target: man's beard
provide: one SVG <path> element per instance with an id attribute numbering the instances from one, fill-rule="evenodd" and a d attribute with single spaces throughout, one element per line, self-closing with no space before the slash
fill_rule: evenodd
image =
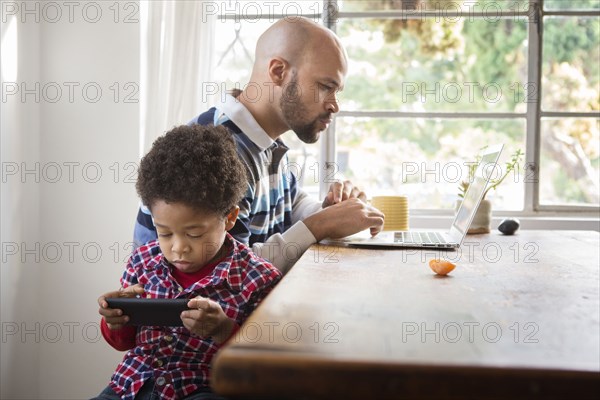
<path id="1" fill-rule="evenodd" d="M 308 113 L 305 106 L 301 103 L 299 89 L 295 75 L 286 87 L 280 102 L 280 107 L 282 111 L 283 117 L 288 126 L 294 131 L 299 139 L 305 143 L 314 143 L 320 138 L 320 132 L 317 127 L 320 119 L 330 119 L 331 113 L 324 113 L 314 120 L 309 122 L 305 122 L 304 118 Z"/>

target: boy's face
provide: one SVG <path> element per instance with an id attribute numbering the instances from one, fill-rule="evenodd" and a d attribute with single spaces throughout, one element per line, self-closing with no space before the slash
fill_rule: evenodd
<path id="1" fill-rule="evenodd" d="M 167 203 L 163 201 L 157 201 L 152 206 L 152 214 L 158 235 L 159 245 L 164 256 L 179 271 L 187 273 L 194 273 L 210 262 L 225 255 L 220 252 L 223 245 L 226 233 L 234 226 L 239 210 L 238 206 L 225 218 L 213 213 L 196 210 L 181 203 Z"/>

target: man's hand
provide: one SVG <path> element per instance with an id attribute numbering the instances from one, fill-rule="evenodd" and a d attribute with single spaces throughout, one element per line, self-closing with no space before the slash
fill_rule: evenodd
<path id="1" fill-rule="evenodd" d="M 370 233 L 374 236 L 382 230 L 384 222 L 384 214 L 375 208 L 370 206 L 357 198 L 349 198 L 349 199 L 328 207 L 302 220 L 315 237 L 317 241 L 327 238 L 340 238 L 351 235 L 366 229 L 370 228 Z"/>
<path id="2" fill-rule="evenodd" d="M 356 198 L 366 202 L 367 198 L 365 193 L 356 187 L 348 180 L 341 182 L 336 182 L 331 184 L 328 192 L 323 202 L 322 207 L 325 208 L 352 198 Z"/>
<path id="3" fill-rule="evenodd" d="M 193 333 L 201 337 L 212 337 L 216 343 L 223 343 L 232 333 L 236 322 L 228 318 L 219 304 L 215 301 L 199 296 L 188 301 L 188 307 L 193 310 L 182 311 L 181 318 L 185 327 Z"/>
<path id="4" fill-rule="evenodd" d="M 108 298 L 131 298 L 137 295 L 142 295 L 144 292 L 143 286 L 139 284 L 131 286 L 115 291 L 106 293 L 98 298 L 99 309 L 99 313 L 105 320 L 109 329 L 114 330 L 121 329 L 124 325 L 129 320 L 129 316 L 123 315 L 122 309 L 110 309 L 106 300 Z"/>

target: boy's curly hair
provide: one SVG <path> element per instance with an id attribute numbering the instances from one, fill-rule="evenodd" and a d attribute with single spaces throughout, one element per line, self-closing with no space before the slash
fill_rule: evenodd
<path id="1" fill-rule="evenodd" d="M 247 175 L 246 170 L 236 151 L 236 146 L 230 132 L 222 126 L 183 125 L 173 129 L 154 141 L 151 150 L 141 159 L 136 188 L 143 203 L 151 209 L 153 204 L 160 200 L 170 203 L 182 203 L 197 210 L 225 215 L 240 201 L 247 187 Z"/>

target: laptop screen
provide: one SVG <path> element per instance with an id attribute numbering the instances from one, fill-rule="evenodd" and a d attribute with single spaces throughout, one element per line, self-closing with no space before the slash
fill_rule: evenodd
<path id="1" fill-rule="evenodd" d="M 495 176 L 499 173 L 497 163 L 499 157 L 502 150 L 503 145 L 496 145 L 485 148 L 480 162 L 478 165 L 473 177 L 470 177 L 471 181 L 468 190 L 464 197 L 461 205 L 455 217 L 453 224 L 453 228 L 459 231 L 463 238 L 468 230 L 477 208 L 478 207 L 488 183 L 489 179 Z"/>

